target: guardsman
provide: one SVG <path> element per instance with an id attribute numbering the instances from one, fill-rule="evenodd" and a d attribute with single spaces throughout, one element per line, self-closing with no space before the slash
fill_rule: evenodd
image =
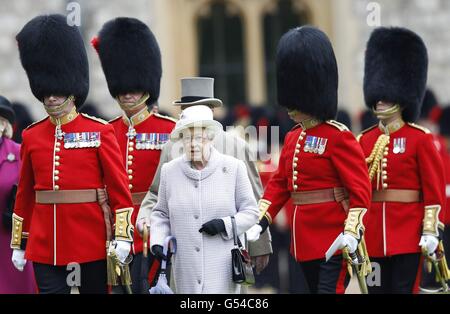
<path id="1" fill-rule="evenodd" d="M 442 110 L 442 113 L 439 119 L 439 130 L 440 136 L 444 138 L 444 144 L 442 148 L 445 154 L 443 158 L 444 162 L 444 166 L 446 178 L 446 210 L 445 217 L 443 222 L 445 226 L 443 238 L 443 242 L 447 261 L 450 261 L 450 107 L 448 106 Z"/>
<path id="2" fill-rule="evenodd" d="M 110 121 L 114 128 L 128 176 L 128 186 L 131 191 L 134 209 L 133 218 L 137 216 L 141 203 L 149 188 L 155 174 L 160 158 L 162 148 L 169 139 L 169 135 L 175 125 L 174 119 L 149 111 L 148 106 L 152 105 L 157 102 L 160 91 L 160 83 L 162 71 L 160 50 L 154 35 L 146 25 L 137 19 L 120 17 L 106 23 L 93 43 L 98 52 L 111 96 L 116 100 L 124 114 Z M 147 293 L 150 284 L 155 280 L 159 264 L 150 253 L 143 259 L 143 239 L 137 231 L 134 235 L 134 257 L 131 267 L 132 287 L 133 293 Z"/>
<path id="3" fill-rule="evenodd" d="M 427 128 L 433 133 L 434 143 L 442 159 L 444 166 L 446 178 L 446 182 L 448 182 L 448 168 L 447 170 L 448 157 L 447 146 L 445 142 L 445 138 L 439 134 L 439 120 L 443 111 L 439 104 L 433 91 L 427 86 L 422 104 L 419 117 L 417 121 L 418 124 Z M 428 273 L 427 263 L 424 263 L 421 272 L 421 277 L 419 289 L 421 293 L 437 293 L 441 291 L 442 285 L 436 281 L 436 275 L 434 271 Z M 445 232 L 444 230 L 443 243 L 445 249 Z M 447 213 L 444 218 L 448 219 Z M 448 207 L 448 200 L 445 201 Z M 442 222 L 447 225 L 446 221 Z M 445 250 L 446 254 L 447 250 Z"/>
<path id="4" fill-rule="evenodd" d="M 324 258 L 331 244 L 340 235 L 339 249 L 347 248 L 352 254 L 360 250 L 364 228 L 361 220 L 370 204 L 370 192 L 369 181 L 363 153 L 355 138 L 346 126 L 333 120 L 337 112 L 338 71 L 333 48 L 327 36 L 320 30 L 310 26 L 303 26 L 291 30 L 284 35 L 279 42 L 276 61 L 277 73 L 278 103 L 287 109 L 291 118 L 298 124 L 286 135 L 277 170 L 267 185 L 259 205 L 262 216 L 259 224 L 252 228 L 251 236 L 265 230 L 290 198 L 293 202 L 291 253 L 302 269 L 311 293 L 343 293 L 347 282 L 346 269 L 343 257 L 337 249 L 327 263 Z"/>
<path id="5" fill-rule="evenodd" d="M 13 218 L 13 226 L 11 246 L 14 250 L 12 260 L 17 269 L 21 269 L 28 259 L 32 261 L 38 288 L 41 293 L 70 293 L 68 272 L 78 269 L 73 284 L 78 286 L 80 293 L 107 293 L 107 281 L 106 242 L 114 246 L 107 248 L 124 264 L 129 254 L 133 238 L 133 226 L 131 218 L 133 210 L 125 169 L 122 163 L 113 127 L 104 121 L 77 113 L 77 108 L 83 104 L 88 93 L 89 79 L 88 63 L 83 41 L 78 29 L 67 24 L 66 17 L 59 15 L 42 15 L 29 21 L 17 36 L 17 40 L 22 64 L 28 76 L 31 90 L 36 98 L 42 102 L 49 116 L 24 130 L 21 151 L 22 164 Z M 79 267 L 68 265 L 75 262 Z"/>
<path id="6" fill-rule="evenodd" d="M 431 254 L 435 253 L 438 247 L 445 204 L 445 185 L 443 164 L 433 140 L 433 135 L 425 128 L 413 123 L 418 117 L 426 86 L 428 60 L 426 47 L 421 38 L 412 31 L 402 28 L 378 28 L 373 31 L 367 44 L 365 59 L 364 94 L 366 105 L 380 119 L 380 123 L 363 132 L 358 138 L 364 152 L 372 185 L 372 201 L 366 223 L 367 248 L 372 262 L 378 263 L 378 280 L 374 280 L 374 284 L 369 286 L 369 292 L 378 293 L 413 293 L 417 288 L 421 257 L 421 251 Z"/>

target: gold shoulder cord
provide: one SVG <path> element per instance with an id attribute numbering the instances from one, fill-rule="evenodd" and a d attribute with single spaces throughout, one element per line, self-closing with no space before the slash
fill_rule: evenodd
<path id="1" fill-rule="evenodd" d="M 366 163 L 368 164 L 369 168 L 369 177 L 371 181 L 372 181 L 375 176 L 375 174 L 380 175 L 380 163 L 383 157 L 386 146 L 389 144 L 390 140 L 389 136 L 385 134 L 381 134 L 378 138 L 371 153 L 369 157 L 366 158 Z"/>

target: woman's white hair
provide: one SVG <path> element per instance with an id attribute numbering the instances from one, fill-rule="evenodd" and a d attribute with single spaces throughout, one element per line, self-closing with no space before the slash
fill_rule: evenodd
<path id="1" fill-rule="evenodd" d="M 0 116 L 0 135 L 1 137 L 5 137 L 11 139 L 13 135 L 13 128 L 10 122 L 6 119 Z"/>
<path id="2" fill-rule="evenodd" d="M 207 136 L 208 140 L 212 141 L 215 137 L 216 135 L 216 131 L 212 128 L 208 128 L 204 129 L 204 130 Z"/>
<path id="3" fill-rule="evenodd" d="M 198 130 L 200 130 L 205 133 L 208 140 L 211 141 L 214 139 L 217 134 L 217 132 L 214 128 L 208 127 L 191 127 L 193 128 L 188 128 L 182 132 L 181 131 L 179 139 L 180 141 L 189 129 L 194 129 L 195 131 L 193 132 L 198 132 Z"/>

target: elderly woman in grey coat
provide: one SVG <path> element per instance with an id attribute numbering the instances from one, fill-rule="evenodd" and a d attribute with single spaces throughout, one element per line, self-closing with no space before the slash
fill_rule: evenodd
<path id="1" fill-rule="evenodd" d="M 177 293 L 240 293 L 240 286 L 232 281 L 231 264 L 231 251 L 234 245 L 231 218 L 235 217 L 237 233 L 240 237 L 258 221 L 258 210 L 244 163 L 232 157 L 221 154 L 213 146 L 211 142 L 217 132 L 222 132 L 222 125 L 213 119 L 211 110 L 205 106 L 200 105 L 187 108 L 183 111 L 180 119 L 171 135 L 172 139 L 178 139 L 184 146 L 184 155 L 162 166 L 158 201 L 150 217 L 150 239 L 152 253 L 161 258 L 165 258 L 162 252 L 162 246 L 166 237 L 173 234 L 177 240 L 177 251 L 174 256 L 173 267 L 173 275 Z"/>

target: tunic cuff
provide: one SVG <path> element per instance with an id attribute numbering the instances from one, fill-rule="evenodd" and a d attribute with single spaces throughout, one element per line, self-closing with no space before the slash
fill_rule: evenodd
<path id="1" fill-rule="evenodd" d="M 134 228 L 131 222 L 131 220 L 133 209 L 132 207 L 128 208 L 125 208 L 116 210 L 116 214 L 115 235 L 115 239 L 118 240 L 130 242 L 133 242 L 133 236 Z"/>
<path id="2" fill-rule="evenodd" d="M 356 238 L 356 239 L 360 240 L 362 235 L 364 231 L 363 218 L 367 210 L 366 208 L 353 208 L 349 209 L 348 215 L 345 223 L 344 234 L 349 234 Z"/>
<path id="3" fill-rule="evenodd" d="M 423 222 L 423 232 L 421 232 L 425 235 L 432 235 L 438 237 L 439 237 L 439 228 L 443 228 L 443 224 L 439 221 L 439 214 L 441 210 L 441 206 L 439 205 L 428 205 L 430 206 L 425 206 L 425 210 Z"/>
<path id="4" fill-rule="evenodd" d="M 12 218 L 12 229 L 11 242 L 10 247 L 13 249 L 18 249 L 25 250 L 28 237 L 28 233 L 27 232 L 23 232 L 23 218 L 13 213 Z"/>

